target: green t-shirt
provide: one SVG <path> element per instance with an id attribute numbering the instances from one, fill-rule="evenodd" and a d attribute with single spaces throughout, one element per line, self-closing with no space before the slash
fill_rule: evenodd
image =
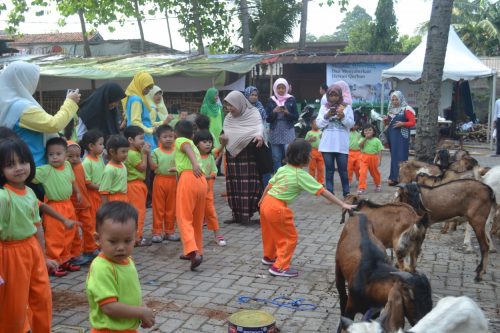
<path id="1" fill-rule="evenodd" d="M 361 133 L 355 130 L 353 130 L 349 132 L 349 150 L 354 150 L 358 151 L 360 150 L 359 146 L 359 142 L 362 137 Z"/>
<path id="2" fill-rule="evenodd" d="M 304 190 L 312 194 L 318 195 L 322 193 L 324 189 L 323 185 L 317 182 L 316 179 L 307 172 L 300 168 L 292 166 L 288 164 L 278 169 L 276 173 L 269 182 L 272 186 L 268 193 L 270 195 L 287 203 L 291 202 Z"/>
<path id="3" fill-rule="evenodd" d="M 123 163 L 118 165 L 110 161 L 106 166 L 104 170 L 103 176 L 100 183 L 99 192 L 106 194 L 123 193 L 127 193 L 127 169 Z"/>
<path id="4" fill-rule="evenodd" d="M 75 180 L 75 177 L 71 165 L 67 160 L 60 168 L 55 168 L 48 164 L 37 167 L 35 178 L 32 182 L 42 184 L 47 199 L 51 201 L 58 201 L 69 200 L 73 191 L 73 187 L 72 185 Z"/>
<path id="5" fill-rule="evenodd" d="M 383 150 L 384 148 L 383 144 L 381 142 L 378 138 L 372 137 L 374 138 L 369 139 L 365 142 L 364 146 L 361 150 L 362 153 L 371 154 L 376 154 Z M 359 140 L 359 143 L 366 139 L 364 138 L 363 138 Z"/>
<path id="6" fill-rule="evenodd" d="M 15 189 L 6 184 L 0 191 L 0 241 L 11 241 L 27 239 L 36 233 L 36 228 L 35 223 L 40 222 L 39 209 L 39 202 L 33 191 L 28 186 L 23 190 Z"/>
<path id="7" fill-rule="evenodd" d="M 212 153 L 205 155 L 201 155 L 201 166 L 206 177 L 214 178 L 217 174 L 217 167 L 215 161 L 214 155 Z"/>
<path id="8" fill-rule="evenodd" d="M 314 137 L 315 139 L 314 141 L 310 142 L 310 143 L 312 147 L 317 149 L 319 146 L 320 141 L 321 139 L 322 131 L 320 130 L 314 131 L 316 130 L 312 130 L 308 131 L 305 137 L 305 139 L 307 142 L 309 138 Z"/>
<path id="9" fill-rule="evenodd" d="M 86 281 L 86 290 L 90 309 L 89 316 L 91 327 L 98 329 L 120 330 L 130 330 L 137 329 L 140 324 L 139 318 L 113 318 L 103 313 L 99 305 L 102 301 L 114 298 L 121 303 L 134 306 L 140 306 L 142 302 L 141 288 L 136 268 L 134 263 L 130 257 L 126 263 L 121 264 L 110 261 L 101 254 L 92 261 Z"/>
<path id="10" fill-rule="evenodd" d="M 104 172 L 105 166 L 102 156 L 99 156 L 97 160 L 87 155 L 82 162 L 85 172 L 87 178 L 90 179 L 91 183 L 96 185 L 100 185 L 102 177 Z"/>
<path id="11" fill-rule="evenodd" d="M 157 164 L 157 169 L 155 170 L 155 174 L 174 176 L 176 175 L 176 172 L 171 172 L 167 170 L 175 167 L 175 156 L 174 149 L 167 150 L 159 147 L 153 151 L 152 155 L 152 159 L 155 164 Z"/>
<path id="12" fill-rule="evenodd" d="M 140 180 L 145 180 L 145 177 L 146 171 L 140 171 L 137 169 L 137 165 L 139 165 L 142 161 L 142 152 L 133 149 L 129 149 L 128 152 L 128 156 L 125 162 L 124 162 L 127 169 L 127 181 Z"/>
<path id="13" fill-rule="evenodd" d="M 192 166 L 191 162 L 188 157 L 181 149 L 183 144 L 189 144 L 195 155 L 199 165 L 201 166 L 201 159 L 200 154 L 198 148 L 194 145 L 193 141 L 187 138 L 181 137 L 175 140 L 175 164 L 177 169 L 177 173 L 180 175 L 183 171 L 188 170 L 192 170 Z"/>

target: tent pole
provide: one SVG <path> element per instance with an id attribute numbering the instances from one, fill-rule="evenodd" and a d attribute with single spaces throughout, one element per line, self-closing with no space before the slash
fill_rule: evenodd
<path id="1" fill-rule="evenodd" d="M 270 89 L 269 96 L 273 96 L 273 73 L 274 63 L 271 63 L 270 70 Z"/>
<path id="2" fill-rule="evenodd" d="M 491 136 L 492 130 L 492 122 L 496 120 L 493 114 L 495 112 L 496 84 L 496 73 L 495 71 L 492 77 L 492 81 L 491 102 L 489 106 L 488 126 L 487 135 L 487 143 L 489 140 L 490 146 L 490 150 L 493 150 L 493 141 Z M 498 140 L 500 135 L 499 136 L 499 131 L 500 129 L 497 128 L 497 136 L 496 140 Z"/>
<path id="3" fill-rule="evenodd" d="M 384 114 L 384 101 L 385 87 L 384 80 L 382 80 L 381 94 L 381 98 L 380 113 L 382 117 Z"/>

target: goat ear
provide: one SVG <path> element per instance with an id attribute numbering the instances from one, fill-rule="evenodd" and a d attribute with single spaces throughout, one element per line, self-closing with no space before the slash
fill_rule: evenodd
<path id="1" fill-rule="evenodd" d="M 349 318 L 342 316 L 341 315 L 341 320 L 340 325 L 342 329 L 346 330 L 355 322 Z"/>

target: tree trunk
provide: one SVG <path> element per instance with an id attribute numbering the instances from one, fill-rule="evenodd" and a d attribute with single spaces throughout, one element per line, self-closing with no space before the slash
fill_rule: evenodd
<path id="1" fill-rule="evenodd" d="M 138 0 L 134 0 L 134 2 L 135 12 L 140 33 L 140 52 L 143 53 L 144 53 L 145 48 L 144 47 L 145 41 L 143 29 L 141 19 L 141 15 L 139 11 L 139 5 Z"/>
<path id="2" fill-rule="evenodd" d="M 169 37 L 170 47 L 173 51 L 173 44 L 171 34 L 170 26 L 169 24 L 168 9 L 165 9 L 165 14 L 167 26 L 168 35 Z"/>
<path id="3" fill-rule="evenodd" d="M 247 0 L 240 0 L 240 10 L 242 29 L 242 35 L 243 49 L 244 53 L 249 53 L 250 51 L 250 39 L 249 22 L 248 7 Z"/>
<path id="4" fill-rule="evenodd" d="M 87 34 L 86 29 L 84 14 L 82 9 L 79 9 L 78 12 L 79 17 L 81 25 L 82 35 L 83 35 L 84 49 L 84 58 L 92 57 L 91 56 L 91 52 Z"/>
<path id="5" fill-rule="evenodd" d="M 198 54 L 200 55 L 204 55 L 205 53 L 203 42 L 203 33 L 201 23 L 199 19 L 198 12 L 198 0 L 192 0 L 192 6 L 194 23 L 196 31 L 197 42 Z"/>
<path id="6" fill-rule="evenodd" d="M 419 94 L 417 131 L 416 136 L 416 146 L 415 148 L 417 161 L 432 162 L 434 157 L 438 141 L 438 127 L 439 103 L 441 92 L 443 70 L 445 59 L 453 5 L 453 0 L 433 0 L 432 9 L 428 32 L 426 50 L 421 81 L 421 86 Z"/>
<path id="7" fill-rule="evenodd" d="M 308 1 L 310 0 L 302 0 L 301 18 L 300 29 L 300 35 L 298 49 L 302 52 L 305 48 L 306 41 L 307 25 L 307 19 Z"/>

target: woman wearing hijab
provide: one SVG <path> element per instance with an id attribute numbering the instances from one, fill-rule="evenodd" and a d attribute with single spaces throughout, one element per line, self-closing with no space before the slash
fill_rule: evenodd
<path id="1" fill-rule="evenodd" d="M 296 102 L 294 97 L 288 93 L 290 87 L 287 81 L 283 78 L 278 78 L 273 85 L 273 90 L 274 94 L 269 100 L 266 106 L 267 121 L 270 125 L 269 141 L 271 144 L 273 160 L 273 168 L 275 173 L 282 165 L 288 145 L 295 139 L 295 132 L 294 125 L 297 121 L 299 117 Z"/>
<path id="2" fill-rule="evenodd" d="M 354 123 L 353 111 L 350 105 L 345 102 L 342 87 L 338 84 L 332 84 L 327 91 L 327 103 L 320 108 L 316 121 L 319 128 L 324 128 L 319 146 L 319 150 L 322 154 L 324 159 L 326 172 L 325 181 L 327 190 L 334 193 L 333 184 L 333 180 L 336 162 L 342 185 L 343 195 L 345 198 L 349 193 L 349 185 L 347 169 L 349 146 L 349 132 Z M 350 96 L 346 93 L 346 100 L 350 102 Z"/>
<path id="3" fill-rule="evenodd" d="M 65 128 L 76 113 L 78 109 L 78 104 L 81 95 L 78 90 L 68 92 L 65 101 L 57 113 L 53 116 L 47 113 L 37 101 L 32 96 L 36 90 L 40 75 L 40 69 L 36 65 L 20 61 L 16 61 L 7 66 L 0 74 L 0 126 L 4 126 L 14 130 L 17 134 L 29 147 L 33 155 L 36 167 L 46 163 L 44 145 L 47 135 L 54 135 Z"/>
<path id="4" fill-rule="evenodd" d="M 173 120 L 173 116 L 168 114 L 168 110 L 164 102 L 163 97 L 163 92 L 160 87 L 155 85 L 148 94 L 147 97 L 149 103 L 152 109 L 151 117 L 154 121 L 154 125 L 159 122 L 163 123 L 168 124 Z"/>
<path id="5" fill-rule="evenodd" d="M 125 111 L 125 115 L 127 119 L 127 126 L 134 125 L 141 127 L 145 133 L 145 141 L 150 144 L 152 150 L 156 148 L 156 143 L 153 135 L 154 129 L 154 119 L 151 118 L 152 114 L 152 109 L 146 97 L 146 95 L 150 92 L 154 85 L 153 77 L 149 73 L 143 72 L 139 72 L 135 74 L 133 79 L 125 91 L 126 96 L 122 101 L 123 108 Z"/>
<path id="6" fill-rule="evenodd" d="M 398 184 L 399 174 L 399 166 L 400 162 L 408 160 L 409 153 L 410 133 L 410 128 L 415 126 L 416 122 L 415 117 L 415 111 L 407 103 L 401 91 L 394 91 L 391 95 L 390 104 L 387 117 L 384 121 L 387 123 L 386 130 L 388 134 L 388 140 L 390 148 L 391 158 L 391 163 L 390 174 L 388 182 L 389 186 L 393 186 Z"/>
<path id="7" fill-rule="evenodd" d="M 88 130 L 97 129 L 103 134 L 105 139 L 111 135 L 118 134 L 120 133 L 119 126 L 119 117 L 120 119 L 118 108 L 120 101 L 125 97 L 125 93 L 122 87 L 116 83 L 112 82 L 109 82 L 96 89 L 90 96 L 81 103 L 78 115 L 77 137 L 79 141 Z"/>
<path id="8" fill-rule="evenodd" d="M 209 130 L 213 137 L 214 138 L 218 138 L 222 132 L 223 120 L 222 112 L 222 108 L 219 102 L 219 97 L 218 90 L 213 87 L 208 89 L 206 93 L 200 110 L 200 114 L 208 116 L 210 120 Z M 214 139 L 214 148 L 219 148 L 220 144 L 218 140 Z"/>
<path id="9" fill-rule="evenodd" d="M 258 211 L 258 204 L 262 191 L 261 181 L 256 161 L 256 150 L 264 144 L 263 133 L 263 127 L 261 117 L 257 108 L 251 105 L 242 93 L 238 91 L 231 91 L 224 100 L 226 109 L 229 112 L 225 119 L 223 128 L 224 132 L 220 137 L 221 145 L 226 147 L 226 183 L 228 203 L 232 211 L 232 219 L 224 223 L 249 222 L 254 213 Z"/>

